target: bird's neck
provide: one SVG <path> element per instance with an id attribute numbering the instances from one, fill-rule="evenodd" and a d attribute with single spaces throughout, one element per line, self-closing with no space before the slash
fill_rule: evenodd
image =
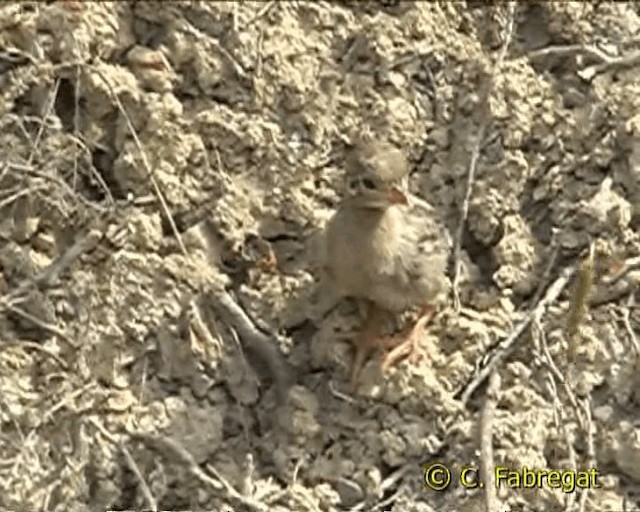
<path id="1" fill-rule="evenodd" d="M 388 224 L 396 215 L 397 208 L 393 206 L 385 208 L 371 208 L 359 206 L 353 208 L 353 215 L 357 220 L 358 223 L 364 228 L 376 228 L 380 226 Z"/>

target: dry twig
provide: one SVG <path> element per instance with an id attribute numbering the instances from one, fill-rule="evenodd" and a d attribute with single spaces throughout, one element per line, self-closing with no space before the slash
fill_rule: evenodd
<path id="1" fill-rule="evenodd" d="M 549 349 L 546 339 L 546 335 L 542 326 L 540 317 L 536 316 L 533 321 L 533 325 L 540 341 L 540 349 L 544 356 L 543 360 L 554 381 L 554 390 L 555 388 L 555 380 L 559 381 L 563 386 L 568 399 L 575 413 L 577 419 L 581 426 L 583 423 L 581 413 L 576 397 L 564 376 L 556 364 Z M 559 398 L 557 402 L 561 403 Z"/>
<path id="2" fill-rule="evenodd" d="M 604 276 L 602 280 L 604 284 L 608 285 L 612 285 L 616 283 L 633 271 L 640 269 L 640 256 L 630 258 L 624 261 L 617 271 L 611 276 Z"/>
<path id="3" fill-rule="evenodd" d="M 104 212 L 108 209 L 86 198 L 81 194 L 76 193 L 64 180 L 54 175 L 39 170 L 31 166 L 14 162 L 7 162 L 6 165 L 8 169 L 15 170 L 53 183 L 57 185 L 67 193 L 70 197 L 77 198 L 84 204 L 100 212 Z M 105 191 L 111 205 L 115 204 L 115 201 L 107 187 Z M 77 140 L 76 142 L 86 148 L 86 146 L 81 141 Z M 103 178 L 101 183 L 104 183 Z"/>
<path id="4" fill-rule="evenodd" d="M 46 331 L 58 337 L 65 342 L 71 347 L 75 349 L 79 348 L 80 344 L 71 339 L 71 338 L 68 334 L 58 327 L 44 321 L 18 307 L 15 305 L 9 305 L 8 308 L 10 311 Z"/>
<path id="5" fill-rule="evenodd" d="M 203 295 L 203 300 L 201 306 L 205 313 L 212 307 L 222 317 L 223 321 L 237 332 L 246 352 L 256 358 L 260 364 L 266 368 L 276 384 L 279 404 L 284 404 L 289 386 L 292 380 L 292 370 L 270 337 L 258 329 L 246 313 L 227 291 L 221 288 L 216 288 Z"/>
<path id="6" fill-rule="evenodd" d="M 461 275 L 461 263 L 462 239 L 464 231 L 464 227 L 467 221 L 474 180 L 475 180 L 475 172 L 479 156 L 481 143 L 484 138 L 488 123 L 485 119 L 479 128 L 473 148 L 467 173 L 467 183 L 465 195 L 461 208 L 460 220 L 457 229 L 454 242 L 454 265 L 452 285 L 455 309 L 459 311 L 461 307 L 461 303 L 459 295 L 459 283 Z"/>
<path id="7" fill-rule="evenodd" d="M 234 488 L 211 464 L 207 464 L 207 470 L 211 472 L 220 482 L 224 487 L 230 497 L 238 501 L 244 505 L 252 509 L 252 510 L 265 511 L 269 510 L 269 507 L 265 504 L 249 497 L 245 497 Z"/>
<path id="8" fill-rule="evenodd" d="M 558 431 L 562 433 L 565 444 L 568 454 L 569 468 L 577 468 L 577 457 L 572 442 L 572 437 L 569 432 L 567 419 L 565 415 L 566 408 L 560 399 L 556 383 L 552 372 L 547 372 L 546 377 L 546 381 L 549 393 L 551 395 L 553 406 L 553 413 L 555 425 Z M 575 493 L 567 493 L 565 504 L 565 510 L 572 511 L 576 498 Z"/>
<path id="9" fill-rule="evenodd" d="M 104 437 L 121 451 L 129 467 L 135 476 L 139 484 L 144 497 L 147 504 L 152 511 L 158 510 L 157 502 L 153 496 L 150 489 L 139 468 L 133 457 L 127 447 L 113 436 L 96 418 L 91 417 L 89 420 Z"/>
<path id="10" fill-rule="evenodd" d="M 47 410 L 42 416 L 41 424 L 45 423 L 51 419 L 55 413 L 64 407 L 66 407 L 74 400 L 80 396 L 96 387 L 97 383 L 92 381 L 86 384 L 81 388 L 79 388 L 72 392 L 66 395 L 59 401 Z"/>
<path id="11" fill-rule="evenodd" d="M 103 74 L 97 71 L 105 84 L 108 88 L 112 96 L 125 120 L 130 133 L 139 152 L 145 170 L 155 193 L 161 205 L 164 214 L 168 222 L 177 241 L 182 253 L 186 256 L 188 254 L 174 220 L 163 194 L 154 176 L 154 173 L 150 165 L 148 158 L 129 115 L 122 103 L 118 95 L 113 88 L 110 82 Z"/>
<path id="12" fill-rule="evenodd" d="M 95 246 L 96 241 L 91 232 L 88 232 L 82 236 L 79 236 L 76 241 L 36 276 L 32 279 L 26 279 L 15 289 L 0 298 L 0 311 L 13 307 L 18 303 L 27 291 L 33 287 L 47 288 L 54 284 L 61 273 L 65 270 L 82 254 L 86 251 Z"/>
<path id="13" fill-rule="evenodd" d="M 555 363 L 547 345 L 546 336 L 541 325 L 540 318 L 538 317 L 533 321 L 538 336 L 533 339 L 539 340 L 538 350 L 542 350 L 547 369 L 547 381 L 554 405 L 554 417 L 558 428 L 563 434 L 569 454 L 570 468 L 578 469 L 576 454 L 571 441 L 572 437 L 569 433 L 565 416 L 566 407 L 560 399 L 557 387 L 556 380 L 562 384 L 570 403 L 579 426 L 585 433 L 587 437 L 588 463 L 590 467 L 594 467 L 595 461 L 593 437 L 593 426 L 591 418 L 591 413 L 588 401 L 582 407 L 568 383 Z M 566 498 L 565 506 L 566 510 L 573 510 L 576 499 L 575 493 L 569 493 Z M 588 496 L 587 490 L 583 490 L 580 496 L 579 510 L 583 512 Z"/>
<path id="14" fill-rule="evenodd" d="M 193 475 L 203 483 L 217 491 L 226 491 L 227 497 L 237 502 L 251 510 L 262 512 L 268 512 L 269 508 L 266 504 L 245 496 L 235 490 L 227 480 L 211 465 L 207 465 L 207 469 L 214 474 L 215 479 L 205 473 L 196 462 L 192 455 L 179 443 L 175 440 L 167 437 L 156 436 L 152 436 L 148 434 L 136 432 L 130 432 L 131 436 L 144 442 L 166 456 L 168 454 L 172 454 L 185 464 Z"/>
<path id="15" fill-rule="evenodd" d="M 614 58 L 609 59 L 601 63 L 586 68 L 580 71 L 578 75 L 585 80 L 589 81 L 593 79 L 596 75 L 613 70 L 632 67 L 640 64 L 640 51 L 636 51 L 629 54 Z"/>
<path id="16" fill-rule="evenodd" d="M 27 161 L 27 165 L 31 165 L 37 153 L 46 125 L 46 121 L 50 115 L 54 107 L 59 90 L 60 83 L 60 79 L 57 79 L 52 91 L 50 91 L 42 118 L 43 120 L 39 127 L 35 140 L 32 145 L 32 150 Z"/>
<path id="17" fill-rule="evenodd" d="M 480 430 L 481 466 L 480 470 L 482 481 L 486 484 L 484 485 L 485 507 L 487 512 L 498 512 L 498 503 L 496 493 L 496 487 L 494 479 L 493 432 L 493 421 L 500 388 L 500 376 L 495 370 L 490 376 L 484 406 L 481 417 Z"/>
<path id="18" fill-rule="evenodd" d="M 612 275 L 606 275 L 602 276 L 595 291 L 591 296 L 589 303 L 589 307 L 596 307 L 608 303 L 615 302 L 623 297 L 634 293 L 638 287 L 638 279 L 636 271 L 640 268 L 640 257 L 637 256 L 629 258 L 616 266 L 615 271 Z"/>
<path id="19" fill-rule="evenodd" d="M 550 277 L 558 259 L 560 252 L 560 246 L 557 242 L 557 234 L 554 229 L 549 246 L 550 248 L 550 254 L 547 263 L 541 276 L 539 279 L 539 284 L 529 304 L 537 304 L 543 295 L 545 288 L 548 284 Z"/>
<path id="20" fill-rule="evenodd" d="M 590 45 L 583 45 L 576 44 L 572 45 L 555 45 L 531 51 L 527 54 L 530 59 L 535 59 L 550 56 L 568 57 L 570 56 L 583 54 L 601 62 L 609 62 L 612 58 L 597 47 Z"/>
<path id="21" fill-rule="evenodd" d="M 592 468 L 596 466 L 596 462 L 594 438 L 594 430 L 595 428 L 592 420 L 591 407 L 591 402 L 590 398 L 586 398 L 583 403 L 585 418 L 585 422 L 584 429 L 586 430 L 587 442 L 587 448 L 588 466 Z M 580 498 L 579 507 L 580 512 L 584 512 L 587 500 L 591 491 L 590 487 L 582 490 Z"/>
<path id="22" fill-rule="evenodd" d="M 13 203 L 20 198 L 24 196 L 28 196 L 30 194 L 43 190 L 47 188 L 45 185 L 40 184 L 26 189 L 22 189 L 18 191 L 10 196 L 0 201 L 0 209 L 3 209 L 4 207 Z"/>
<path id="23" fill-rule="evenodd" d="M 460 390 L 456 394 L 465 405 L 476 389 L 488 378 L 491 373 L 499 367 L 512 352 L 520 339 L 535 318 L 539 318 L 549 305 L 557 299 L 565 288 L 576 271 L 575 265 L 565 268 L 560 275 L 549 287 L 545 295 L 539 302 L 516 327 L 508 337 L 496 346 L 490 360 L 487 365 L 478 372 L 473 379 Z"/>
<path id="24" fill-rule="evenodd" d="M 68 370 L 68 364 L 59 356 L 44 346 L 42 344 L 26 340 L 18 340 L 5 342 L 0 343 L 0 351 L 5 350 L 12 347 L 18 347 L 24 349 L 28 348 L 33 350 L 42 352 L 44 353 L 56 361 L 57 364 L 64 370 Z"/>
<path id="25" fill-rule="evenodd" d="M 574 55 L 584 55 L 599 62 L 579 71 L 578 74 L 581 78 L 587 81 L 591 80 L 597 75 L 612 70 L 631 67 L 640 64 L 640 51 L 634 51 L 628 54 L 617 57 L 612 57 L 593 45 L 560 45 L 558 46 L 551 46 L 530 52 L 528 55 L 531 59 L 550 56 L 550 55 L 557 56 L 566 57 Z"/>
<path id="26" fill-rule="evenodd" d="M 499 71 L 504 61 L 513 33 L 516 2 L 509 2 L 506 23 L 504 28 L 503 43 L 488 80 L 480 97 L 483 114 L 472 148 L 470 160 L 467 172 L 467 180 L 465 194 L 460 211 L 460 217 L 454 240 L 452 292 L 456 311 L 460 311 L 461 305 L 459 293 L 459 283 L 461 276 L 461 263 L 462 241 L 464 230 L 467 220 L 474 185 L 476 169 L 481 149 L 490 121 L 489 101 L 494 85 L 494 77 Z"/>
<path id="27" fill-rule="evenodd" d="M 630 322 L 630 315 L 631 309 L 635 306 L 635 302 L 634 293 L 630 293 L 627 299 L 625 307 L 623 307 L 622 317 L 624 326 L 629 338 L 629 340 L 637 356 L 640 356 L 640 345 L 633 329 Z"/>
<path id="28" fill-rule="evenodd" d="M 235 56 L 214 37 L 204 34 L 199 29 L 188 23 L 184 23 L 179 26 L 178 30 L 186 34 L 188 34 L 200 41 L 205 41 L 221 55 L 222 55 L 233 69 L 237 76 L 243 79 L 248 79 L 247 73 L 242 65 Z"/>
<path id="29" fill-rule="evenodd" d="M 255 485 L 253 481 L 255 470 L 255 461 L 253 456 L 251 453 L 247 453 L 245 459 L 244 467 L 243 469 L 244 473 L 244 477 L 242 483 L 241 493 L 245 496 L 252 496 L 254 492 Z"/>
<path id="30" fill-rule="evenodd" d="M 245 28 L 250 26 L 268 13 L 272 8 L 278 4 L 275 0 L 271 0 L 264 5 L 255 15 L 246 22 Z"/>

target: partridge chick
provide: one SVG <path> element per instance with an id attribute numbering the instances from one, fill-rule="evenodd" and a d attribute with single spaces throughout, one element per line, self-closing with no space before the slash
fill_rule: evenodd
<path id="1" fill-rule="evenodd" d="M 347 159 L 346 178 L 346 196 L 327 226 L 325 264 L 327 274 L 342 295 L 357 299 L 364 305 L 365 319 L 361 332 L 353 340 L 356 349 L 350 373 L 350 383 L 353 390 L 356 386 L 359 373 L 372 351 L 379 347 L 396 346 L 382 359 L 383 370 L 409 354 L 413 359 L 422 352 L 420 345 L 426 325 L 436 311 L 435 305 L 445 297 L 450 283 L 445 274 L 451 241 L 446 229 L 437 221 L 433 208 L 427 203 L 408 194 L 408 164 L 402 152 L 388 143 L 367 141 L 358 143 Z M 420 313 L 417 321 L 396 338 L 381 338 L 381 330 L 397 315 L 413 307 L 420 307 Z"/>

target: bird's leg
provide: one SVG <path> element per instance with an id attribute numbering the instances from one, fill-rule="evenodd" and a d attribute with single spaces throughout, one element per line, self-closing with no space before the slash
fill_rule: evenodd
<path id="1" fill-rule="evenodd" d="M 384 345 L 391 350 L 382 357 L 382 370 L 384 371 L 398 362 L 408 356 L 412 364 L 415 364 L 420 357 L 425 355 L 425 350 L 421 345 L 424 338 L 425 331 L 427 325 L 436 313 L 436 308 L 427 304 L 421 310 L 416 321 L 406 329 L 399 335 L 394 337 L 388 338 L 384 341 Z"/>
<path id="2" fill-rule="evenodd" d="M 350 373 L 350 386 L 351 392 L 355 390 L 360 372 L 371 353 L 380 347 L 380 330 L 386 319 L 384 313 L 372 304 L 367 304 L 364 323 L 362 328 L 358 335 L 351 340 L 355 346 L 355 352 L 352 363 Z"/>

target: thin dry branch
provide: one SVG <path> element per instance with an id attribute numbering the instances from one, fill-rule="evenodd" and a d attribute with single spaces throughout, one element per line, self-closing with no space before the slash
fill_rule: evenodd
<path id="1" fill-rule="evenodd" d="M 584 405 L 579 402 L 561 371 L 555 363 L 547 344 L 545 332 L 542 328 L 540 318 L 536 317 L 534 321 L 535 331 L 538 336 L 534 339 L 539 340 L 538 349 L 542 351 L 547 371 L 547 379 L 552 397 L 554 408 L 554 417 L 556 417 L 556 425 L 563 434 L 569 454 L 569 462 L 572 468 L 578 468 L 576 453 L 572 443 L 573 436 L 569 434 L 565 413 L 570 409 L 560 399 L 556 381 L 560 381 L 563 386 L 580 429 L 582 429 L 587 439 L 587 445 L 588 467 L 595 467 L 595 451 L 593 439 L 593 424 L 591 416 L 590 404 L 587 398 L 584 402 Z M 573 510 L 576 502 L 576 494 L 570 492 L 566 497 L 565 510 Z M 579 511 L 584 512 L 588 493 L 586 489 L 580 494 Z"/>
<path id="2" fill-rule="evenodd" d="M 469 208 L 472 196 L 475 179 L 475 174 L 481 149 L 491 118 L 489 108 L 489 100 L 493 91 L 495 78 L 503 63 L 513 36 L 516 2 L 509 2 L 506 22 L 503 33 L 503 43 L 493 66 L 487 82 L 484 87 L 484 92 L 480 96 L 483 113 L 481 121 L 473 143 L 470 160 L 467 172 L 467 178 L 465 194 L 460 211 L 460 217 L 454 240 L 452 292 L 456 311 L 460 311 L 461 305 L 459 290 L 459 285 L 461 274 L 462 239 L 469 212 Z"/>
<path id="3" fill-rule="evenodd" d="M 273 7 L 279 4 L 275 0 L 271 0 L 264 5 L 255 15 L 246 22 L 245 28 L 247 28 L 267 14 Z"/>
<path id="4" fill-rule="evenodd" d="M 162 192 L 154 176 L 154 174 L 144 149 L 134 126 L 128 113 L 124 107 L 118 95 L 107 78 L 102 73 L 98 71 L 99 75 L 109 90 L 111 94 L 126 122 L 130 133 L 139 152 L 148 177 L 152 185 L 154 191 L 161 205 L 164 214 L 170 226 L 182 253 L 187 257 L 188 254 L 177 226 Z"/>
<path id="5" fill-rule="evenodd" d="M 39 272 L 33 279 L 26 279 L 12 291 L 0 297 L 0 311 L 13 307 L 20 302 L 27 291 L 33 287 L 48 288 L 56 282 L 60 274 L 64 271 L 83 253 L 95 246 L 96 242 L 90 231 L 82 236 L 79 236 L 76 241 L 61 254 L 50 264 Z"/>
<path id="6" fill-rule="evenodd" d="M 189 471 L 201 482 L 219 492 L 224 490 L 227 497 L 254 511 L 265 512 L 269 511 L 269 506 L 252 498 L 246 497 L 234 489 L 228 481 L 211 465 L 207 465 L 207 469 L 216 477 L 213 478 L 205 473 L 197 463 L 191 454 L 179 443 L 175 440 L 168 437 L 151 435 L 137 432 L 128 432 L 132 437 L 140 440 L 160 453 L 165 455 L 172 454 L 184 464 L 188 467 Z"/>
<path id="7" fill-rule="evenodd" d="M 82 66 L 76 66 L 74 90 L 74 104 L 73 127 L 73 136 L 76 141 L 80 141 L 80 103 L 82 79 Z M 78 166 L 78 159 L 77 156 L 74 160 L 72 188 L 75 192 L 77 186 Z M 94 174 L 101 185 L 105 182 L 104 181 L 100 173 L 96 172 Z M 74 37 L 74 43 L 78 55 L 80 55 L 81 51 L 79 47 L 78 40 Z M 111 202 L 113 205 L 113 198 L 108 187 L 105 187 L 105 191 Z"/>
<path id="8" fill-rule="evenodd" d="M 578 74 L 581 78 L 587 81 L 591 81 L 597 75 L 613 70 L 632 67 L 640 64 L 640 51 L 637 50 L 627 54 L 617 57 L 611 56 L 593 45 L 560 45 L 556 46 L 551 46 L 533 51 L 528 54 L 529 58 L 534 59 L 553 55 L 554 56 L 566 57 L 576 55 L 584 55 L 598 62 L 579 71 Z"/>
<path id="9" fill-rule="evenodd" d="M 237 76 L 248 81 L 248 75 L 244 68 L 238 59 L 221 44 L 216 38 L 205 35 L 200 30 L 189 23 L 182 23 L 178 28 L 179 31 L 192 36 L 201 41 L 205 41 L 221 55 L 222 55 L 233 69 Z"/>
<path id="10" fill-rule="evenodd" d="M 398 496 L 402 491 L 402 486 L 398 484 L 407 474 L 411 474 L 415 469 L 413 466 L 408 464 L 393 472 L 381 482 L 379 489 L 380 493 L 386 496 L 373 506 L 365 499 L 350 508 L 350 512 L 359 512 L 363 511 L 380 512 L 387 510 L 392 503 L 397 500 Z M 389 496 L 387 492 L 394 490 Z"/>
<path id="11" fill-rule="evenodd" d="M 591 407 L 592 407 L 590 398 L 585 398 L 583 404 L 585 423 L 584 427 L 587 439 L 587 448 L 588 466 L 592 468 L 596 466 L 596 458 L 594 438 L 594 432 L 595 428 L 592 419 Z M 584 512 L 586 507 L 586 502 L 592 490 L 593 489 L 587 488 L 582 490 L 579 503 L 579 507 L 580 512 Z"/>
<path id="12" fill-rule="evenodd" d="M 544 292 L 546 285 L 548 285 L 552 272 L 558 260 L 558 257 L 560 253 L 560 246 L 557 242 L 557 234 L 554 229 L 549 246 L 550 250 L 550 254 L 546 265 L 542 274 L 539 279 L 539 284 L 529 304 L 537 304 L 542 296 Z"/>
<path id="13" fill-rule="evenodd" d="M 630 319 L 630 315 L 631 309 L 635 306 L 635 302 L 634 293 L 630 293 L 627 299 L 626 304 L 623 308 L 622 316 L 623 324 L 628 335 L 631 344 L 637 356 L 640 356 L 640 345 L 633 329 L 631 325 Z"/>
<path id="14" fill-rule="evenodd" d="M 222 475 L 213 465 L 207 463 L 207 470 L 215 476 L 224 487 L 230 497 L 253 510 L 264 511 L 270 509 L 267 505 L 252 498 L 244 496 L 235 489 Z"/>
<path id="15" fill-rule="evenodd" d="M 461 263 L 462 241 L 464 230 L 468 215 L 475 177 L 475 173 L 479 156 L 481 143 L 484 138 L 488 123 L 487 119 L 480 126 L 474 142 L 467 174 L 467 183 L 465 195 L 461 209 L 460 219 L 455 236 L 454 255 L 454 272 L 452 282 L 452 286 L 455 308 L 458 312 L 461 307 L 461 303 L 459 293 L 459 283 L 461 275 Z"/>
<path id="16" fill-rule="evenodd" d="M 632 257 L 622 262 L 622 264 L 618 270 L 612 275 L 608 276 L 604 276 L 602 280 L 604 284 L 611 286 L 619 281 L 625 277 L 631 272 L 640 269 L 640 257 Z"/>
<path id="17" fill-rule="evenodd" d="M 568 57 L 581 54 L 592 58 L 601 62 L 611 62 L 611 57 L 596 47 L 591 45 L 583 45 L 575 44 L 573 45 L 555 45 L 531 51 L 526 55 L 531 59 L 535 59 L 550 56 Z"/>
<path id="18" fill-rule="evenodd" d="M 127 464 L 137 479 L 146 502 L 150 509 L 154 511 L 158 510 L 157 503 L 151 491 L 138 466 L 127 447 L 117 439 L 95 418 L 91 417 L 89 421 L 102 435 L 106 439 L 119 449 L 124 456 Z"/>
<path id="19" fill-rule="evenodd" d="M 64 370 L 68 370 L 68 364 L 59 356 L 44 346 L 42 344 L 26 340 L 14 340 L 12 341 L 3 341 L 0 345 L 0 351 L 6 350 L 13 347 L 18 347 L 22 349 L 31 349 L 37 351 L 42 352 L 52 358 Z"/>
<path id="20" fill-rule="evenodd" d="M 533 320 L 540 317 L 545 312 L 549 305 L 556 301 L 576 271 L 576 266 L 571 266 L 565 268 L 560 275 L 549 287 L 545 295 L 540 301 L 526 316 L 516 327 L 508 337 L 497 345 L 487 365 L 478 372 L 473 379 L 457 392 L 456 395 L 465 405 L 467 403 L 474 392 L 490 375 L 494 371 L 501 366 L 508 356 L 512 353 L 518 342 L 529 327 Z"/>
<path id="21" fill-rule="evenodd" d="M 485 507 L 487 512 L 498 512 L 498 503 L 494 478 L 494 469 L 495 465 L 493 451 L 493 421 L 500 388 L 500 378 L 498 373 L 494 371 L 490 377 L 480 424 L 481 473 L 482 481 L 486 484 L 484 485 Z"/>
<path id="22" fill-rule="evenodd" d="M 595 76 L 609 71 L 626 68 L 629 68 L 640 64 L 640 51 L 636 51 L 629 54 L 603 62 L 599 64 L 588 67 L 580 71 L 578 74 L 581 78 L 588 81 L 592 80 Z"/>
<path id="23" fill-rule="evenodd" d="M 637 290 L 639 282 L 636 270 L 640 269 L 640 257 L 636 256 L 627 259 L 621 262 L 616 267 L 614 272 L 603 276 L 599 278 L 595 292 L 590 296 L 589 303 L 589 307 L 596 307 L 608 303 L 615 302 L 624 297 L 634 293 Z"/>
<path id="24" fill-rule="evenodd" d="M 211 309 L 220 316 L 223 321 L 237 332 L 244 350 L 256 359 L 261 366 L 265 367 L 276 385 L 278 400 L 281 405 L 285 403 L 288 389 L 293 379 L 292 370 L 279 350 L 271 337 L 259 330 L 247 314 L 228 292 L 221 288 L 216 288 L 203 295 L 201 303 L 201 309 L 206 317 L 211 315 Z"/>
<path id="25" fill-rule="evenodd" d="M 17 191 L 10 196 L 0 201 L 0 209 L 2 209 L 9 205 L 13 203 L 22 197 L 27 196 L 33 193 L 44 190 L 47 188 L 43 183 L 39 185 L 33 186 L 26 189 L 23 188 Z"/>
<path id="26" fill-rule="evenodd" d="M 47 331 L 56 336 L 68 344 L 71 348 L 78 349 L 81 345 L 70 338 L 68 334 L 58 327 L 44 321 L 18 307 L 15 305 L 9 305 L 8 308 L 10 311 L 46 331 Z"/>
<path id="27" fill-rule="evenodd" d="M 556 364 L 550 351 L 547 343 L 546 336 L 542 326 L 540 317 L 536 316 L 533 320 L 533 324 L 540 340 L 540 348 L 544 357 L 544 362 L 554 381 L 554 390 L 556 380 L 560 382 L 565 390 L 568 399 L 575 413 L 578 422 L 582 425 L 583 421 L 577 399 L 566 379 Z"/>
<path id="28" fill-rule="evenodd" d="M 243 476 L 241 489 L 241 493 L 245 496 L 252 496 L 254 491 L 255 486 L 254 482 L 255 466 L 255 461 L 253 456 L 251 453 L 247 453 L 245 457 L 243 468 Z"/>
<path id="29" fill-rule="evenodd" d="M 82 387 L 75 390 L 63 396 L 64 397 L 42 414 L 41 424 L 44 424 L 51 420 L 56 412 L 72 403 L 77 398 L 87 392 L 95 388 L 97 385 L 95 381 L 90 381 Z"/>
<path id="30" fill-rule="evenodd" d="M 31 165 L 37 153 L 46 125 L 46 120 L 50 115 L 54 107 L 60 85 L 60 79 L 57 79 L 53 88 L 48 97 L 43 117 L 43 121 L 40 125 L 32 146 L 32 150 L 27 161 L 27 165 Z"/>
<path id="31" fill-rule="evenodd" d="M 556 428 L 562 435 L 567 451 L 567 459 L 571 468 L 578 468 L 576 453 L 572 443 L 573 436 L 569 432 L 567 419 L 565 415 L 566 409 L 560 399 L 555 379 L 551 372 L 547 372 L 545 381 L 552 399 L 554 420 Z M 576 499 L 576 493 L 567 493 L 565 500 L 565 509 L 570 512 L 573 508 Z"/>
<path id="32" fill-rule="evenodd" d="M 94 178 L 100 185 L 106 196 L 111 206 L 115 204 L 115 199 L 103 176 L 95 167 L 91 162 L 91 151 L 84 141 L 78 135 L 74 135 L 73 138 L 74 142 L 84 151 L 88 158 L 89 163 L 88 168 Z M 76 195 L 75 191 L 76 187 L 77 171 L 77 157 L 74 161 L 74 172 L 73 187 L 69 187 L 74 191 L 74 195 Z"/>
<path id="33" fill-rule="evenodd" d="M 105 212 L 107 208 L 101 206 L 85 198 L 82 194 L 78 194 L 62 179 L 56 176 L 39 170 L 32 166 L 27 165 L 15 162 L 7 162 L 6 165 L 8 169 L 14 170 L 55 184 L 65 191 L 69 196 L 80 200 L 83 204 L 101 212 Z"/>

